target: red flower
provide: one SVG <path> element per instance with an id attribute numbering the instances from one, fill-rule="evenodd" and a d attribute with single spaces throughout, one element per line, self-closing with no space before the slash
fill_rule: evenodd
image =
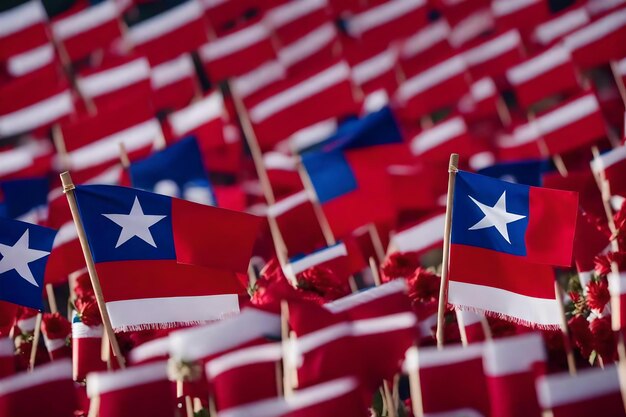
<path id="1" fill-rule="evenodd" d="M 517 334 L 518 331 L 518 327 L 515 323 L 495 317 L 486 317 L 493 337 L 495 338 L 511 336 Z"/>
<path id="2" fill-rule="evenodd" d="M 605 255 L 598 255 L 594 260 L 596 273 L 601 276 L 607 276 L 611 271 L 611 263 L 616 262 L 619 270 L 622 270 L 626 268 L 626 252 L 610 252 Z"/>
<path id="3" fill-rule="evenodd" d="M 397 252 L 390 255 L 385 261 L 381 267 L 382 275 L 381 279 L 384 283 L 396 278 L 405 278 L 411 276 L 415 270 L 420 266 L 419 258 L 417 254 L 412 252 L 401 253 Z"/>
<path id="4" fill-rule="evenodd" d="M 439 290 L 441 279 L 439 276 L 429 270 L 418 267 L 414 272 L 407 280 L 408 288 L 408 294 L 413 304 L 422 301 L 432 301 L 438 299 Z"/>
<path id="5" fill-rule="evenodd" d="M 96 300 L 92 298 L 80 298 L 76 300 L 75 305 L 81 322 L 88 326 L 97 326 L 103 323 L 102 321 L 99 309 Z"/>
<path id="6" fill-rule="evenodd" d="M 71 331 L 71 323 L 63 316 L 57 312 L 53 314 L 47 313 L 43 313 L 42 321 L 41 330 L 45 336 L 49 339 L 65 339 L 70 335 Z"/>
<path id="7" fill-rule="evenodd" d="M 618 234 L 626 234 L 626 200 L 621 206 L 619 211 L 614 215 L 614 221 L 616 229 Z"/>
<path id="8" fill-rule="evenodd" d="M 78 298 L 90 297 L 94 297 L 94 292 L 89 275 L 86 271 L 76 278 L 74 290 L 77 297 Z"/>
<path id="9" fill-rule="evenodd" d="M 335 300 L 349 294 L 350 290 L 346 280 L 341 280 L 331 269 L 324 267 L 317 266 L 308 269 L 297 275 L 298 288 L 307 292 L 312 292 L 322 297 L 327 301 Z"/>
<path id="10" fill-rule="evenodd" d="M 581 315 L 573 316 L 568 322 L 568 325 L 574 344 L 579 350 L 581 354 L 584 358 L 588 358 L 593 350 L 593 336 L 589 327 L 589 323 L 585 317 Z"/>
<path id="11" fill-rule="evenodd" d="M 616 355 L 616 340 L 611 327 L 611 316 L 605 316 L 605 317 L 594 319 L 590 325 L 590 329 L 593 336 L 593 344 L 596 351 L 601 357 L 605 364 L 613 362 Z"/>
<path id="12" fill-rule="evenodd" d="M 606 280 L 602 279 L 598 281 L 591 281 L 587 286 L 587 303 L 590 308 L 602 312 L 606 304 L 610 301 L 610 294 L 608 288 L 608 284 Z"/>

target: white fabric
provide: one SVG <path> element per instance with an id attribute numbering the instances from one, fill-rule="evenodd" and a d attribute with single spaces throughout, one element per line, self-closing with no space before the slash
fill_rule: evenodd
<path id="1" fill-rule="evenodd" d="M 265 39 L 269 38 L 270 33 L 266 26 L 261 21 L 259 23 L 220 38 L 213 40 L 202 46 L 199 50 L 199 54 L 202 60 L 206 62 L 214 61 L 227 56 L 232 55 L 244 49 L 251 47 Z"/>
<path id="2" fill-rule="evenodd" d="M 210 356 L 250 341 L 267 335 L 280 337 L 280 316 L 252 308 L 245 308 L 240 314 L 226 319 L 220 322 L 198 327 L 181 330 L 173 332 L 169 335 L 170 345 L 170 355 L 177 360 L 184 361 L 193 361 Z"/>
<path id="3" fill-rule="evenodd" d="M 626 26 L 626 9 L 622 9 L 598 20 L 580 29 L 564 38 L 564 46 L 571 51 L 573 51 L 581 48 L 605 37 L 613 32 L 618 30 Z"/>
<path id="4" fill-rule="evenodd" d="M 462 117 L 456 117 L 439 124 L 427 130 L 420 133 L 413 138 L 410 145 L 411 151 L 414 155 L 419 155 L 439 146 L 448 141 L 461 136 L 467 132 L 467 127 L 465 122 Z"/>
<path id="5" fill-rule="evenodd" d="M 354 36 L 362 36 L 362 34 L 374 28 L 391 22 L 412 11 L 425 6 L 426 0 L 405 0 L 397 1 L 387 2 L 356 15 L 348 20 L 347 25 L 348 32 Z"/>
<path id="6" fill-rule="evenodd" d="M 289 196 L 281 200 L 270 206 L 268 206 L 266 214 L 271 217 L 275 218 L 287 212 L 300 205 L 305 203 L 310 200 L 307 190 L 304 190 Z"/>
<path id="7" fill-rule="evenodd" d="M 404 252 L 419 251 L 431 246 L 439 242 L 443 242 L 443 238 L 445 219 L 445 214 L 441 214 L 418 224 L 410 228 L 397 233 L 390 238 L 390 246 L 400 252 Z"/>
<path id="8" fill-rule="evenodd" d="M 167 361 L 161 361 L 144 365 L 135 366 L 113 372 L 105 372 L 89 373 L 87 376 L 87 393 L 90 398 L 110 392 L 125 390 L 125 389 L 158 381 L 167 380 Z"/>
<path id="9" fill-rule="evenodd" d="M 545 135 L 556 131 L 563 127 L 573 123 L 600 110 L 599 104 L 594 94 L 590 93 L 567 104 L 559 107 L 535 119 L 532 123 L 536 124 L 540 133 Z"/>
<path id="10" fill-rule="evenodd" d="M 263 161 L 265 166 L 267 170 L 280 170 L 284 171 L 297 172 L 297 161 L 296 157 L 295 157 L 278 152 L 272 151 L 266 152 L 263 156 Z"/>
<path id="11" fill-rule="evenodd" d="M 115 67 L 83 77 L 79 77 L 77 81 L 79 90 L 86 96 L 92 98 L 135 84 L 150 77 L 150 66 L 146 58 L 140 58 Z"/>
<path id="12" fill-rule="evenodd" d="M 462 56 L 456 56 L 431 67 L 404 82 L 399 88 L 397 92 L 397 97 L 401 102 L 405 102 L 417 95 L 432 88 L 437 85 L 442 83 L 451 78 L 465 72 L 467 68 Z"/>
<path id="13" fill-rule="evenodd" d="M 389 49 L 355 65 L 352 71 L 352 80 L 358 85 L 362 85 L 388 72 L 393 70 L 397 60 L 397 55 L 396 51 L 392 49 Z"/>
<path id="14" fill-rule="evenodd" d="M 602 154 L 590 162 L 592 170 L 597 173 L 598 173 L 622 161 L 626 160 L 626 145 L 622 145 Z"/>
<path id="15" fill-rule="evenodd" d="M 195 72 L 193 61 L 190 54 L 184 54 L 179 57 L 161 64 L 157 66 L 153 67 L 150 75 L 151 79 L 151 85 L 153 89 L 157 90 L 186 78 L 194 76 Z"/>
<path id="16" fill-rule="evenodd" d="M 540 333 L 529 333 L 520 335 L 492 340 L 485 343 L 484 359 L 483 364 L 486 375 L 495 377 L 499 377 L 524 372 L 530 372 L 534 363 L 542 362 L 546 362 L 546 355 L 543 343 L 543 339 Z"/>
<path id="17" fill-rule="evenodd" d="M 473 66 L 484 63 L 515 48 L 519 48 L 521 44 L 521 38 L 519 32 L 516 30 L 511 30 L 491 40 L 484 42 L 477 46 L 465 52 L 463 56 L 469 66 Z"/>
<path id="18" fill-rule="evenodd" d="M 405 372 L 413 372 L 419 369 L 450 365 L 475 359 L 481 358 L 484 350 L 484 343 L 473 343 L 465 347 L 460 345 L 446 346 L 444 350 L 439 350 L 435 347 L 427 347 L 419 349 L 408 349 L 403 368 Z"/>
<path id="19" fill-rule="evenodd" d="M 144 343 L 130 351 L 129 358 L 131 363 L 139 363 L 151 359 L 166 356 L 169 354 L 169 339 L 166 337 L 162 337 Z"/>
<path id="20" fill-rule="evenodd" d="M 269 10 L 265 15 L 265 19 L 270 26 L 275 29 L 280 28 L 305 16 L 319 10 L 324 10 L 328 5 L 327 0 L 301 0 L 299 1 L 289 2 Z"/>
<path id="21" fill-rule="evenodd" d="M 129 28 L 127 36 L 134 45 L 138 45 L 146 43 L 172 32 L 188 24 L 197 19 L 202 18 L 203 12 L 202 8 L 196 0 L 190 0 L 165 12 L 144 21 Z"/>
<path id="22" fill-rule="evenodd" d="M 337 258 L 348 255 L 346 247 L 344 243 L 341 243 L 336 245 L 320 250 L 288 264 L 284 268 L 286 274 L 294 276 L 310 268 Z"/>
<path id="23" fill-rule="evenodd" d="M 72 322 L 72 339 L 95 338 L 102 338 L 104 333 L 104 329 L 102 325 L 94 326 L 88 326 L 81 322 Z"/>
<path id="24" fill-rule="evenodd" d="M 481 34 L 494 28 L 494 19 L 491 10 L 488 8 L 484 8 L 473 13 L 461 21 L 452 29 L 449 38 L 451 45 L 457 48 L 474 39 Z"/>
<path id="25" fill-rule="evenodd" d="M 339 313 L 360 305 L 394 294 L 401 293 L 405 293 L 407 290 L 407 285 L 405 280 L 397 279 L 377 287 L 349 295 L 324 305 L 326 309 L 333 313 Z"/>
<path id="26" fill-rule="evenodd" d="M 485 77 L 473 83 L 470 87 L 470 91 L 472 98 L 475 102 L 479 102 L 493 96 L 497 95 L 497 89 L 495 84 L 492 78 L 488 77 Z"/>
<path id="27" fill-rule="evenodd" d="M 0 338 L 0 357 L 3 358 L 9 357 L 13 357 L 15 350 L 15 348 L 13 340 L 9 337 L 4 337 Z"/>
<path id="28" fill-rule="evenodd" d="M 532 323 L 543 326 L 560 326 L 560 315 L 557 300 L 531 297 L 493 287 L 450 281 L 448 303 L 459 306 L 467 306 L 475 309 L 507 315 L 528 323 Z"/>
<path id="29" fill-rule="evenodd" d="M 32 0 L 30 1 L 0 13 L 0 38 L 8 36 L 41 22 L 43 23 L 47 21 L 47 14 L 40 0 Z"/>
<path id="30" fill-rule="evenodd" d="M 345 62 L 341 62 L 330 67 L 305 80 L 299 84 L 291 87 L 259 103 L 250 110 L 250 118 L 255 123 L 260 123 L 277 113 L 282 111 L 323 91 L 345 80 L 349 79 L 350 74 L 350 70 L 348 66 Z"/>
<path id="31" fill-rule="evenodd" d="M 616 70 L 618 75 L 622 77 L 626 77 L 626 58 L 623 58 L 617 62 L 615 66 L 615 70 Z"/>
<path id="32" fill-rule="evenodd" d="M 9 136 L 38 128 L 58 119 L 59 118 L 73 112 L 74 108 L 70 91 L 65 91 L 42 100 L 38 102 L 10 113 L 0 116 L 0 136 Z"/>
<path id="33" fill-rule="evenodd" d="M 549 44 L 566 34 L 589 23 L 591 19 L 585 8 L 578 8 L 546 22 L 539 24 L 535 29 L 533 36 L 540 44 L 545 45 Z"/>
<path id="34" fill-rule="evenodd" d="M 612 296 L 619 296 L 626 293 L 626 272 L 623 272 L 619 274 L 611 273 L 609 274 L 608 279 L 609 289 Z"/>
<path id="35" fill-rule="evenodd" d="M 342 378 L 316 385 L 296 391 L 293 395 L 287 398 L 274 398 L 257 401 L 236 407 L 220 411 L 219 417 L 275 417 L 282 416 L 290 412 L 308 407 L 334 399 L 353 391 L 357 388 L 357 382 L 351 378 Z"/>
<path id="36" fill-rule="evenodd" d="M 326 23 L 311 31 L 294 42 L 281 48 L 278 52 L 279 61 L 286 67 L 290 67 L 302 61 L 308 57 L 317 53 L 321 50 L 328 48 L 330 43 L 334 41 L 337 37 L 336 29 L 332 23 Z"/>
<path id="37" fill-rule="evenodd" d="M 71 380 L 72 376 L 72 363 L 70 359 L 62 359 L 57 361 L 51 362 L 37 367 L 31 372 L 23 372 L 0 379 L 0 395 L 6 395 L 31 388 L 37 386 L 64 380 Z"/>
<path id="38" fill-rule="evenodd" d="M 589 0 L 585 5 L 586 8 L 591 15 L 594 16 L 616 7 L 620 5 L 624 5 L 626 2 L 626 0 Z"/>
<path id="39" fill-rule="evenodd" d="M 289 144 L 293 148 L 294 152 L 298 152 L 309 147 L 321 142 L 331 136 L 337 130 L 337 121 L 333 119 L 322 121 L 302 129 L 294 133 L 288 140 Z"/>
<path id="40" fill-rule="evenodd" d="M 529 81 L 566 63 L 571 60 L 569 51 L 563 47 L 557 46 L 546 51 L 511 68 L 507 72 L 507 78 L 510 83 L 514 85 L 519 85 Z"/>
<path id="41" fill-rule="evenodd" d="M 419 31 L 415 34 L 405 40 L 402 44 L 400 50 L 400 57 L 407 59 L 413 57 L 427 50 L 437 43 L 447 39 L 450 35 L 450 28 L 445 19 L 441 19 L 430 24 Z"/>
<path id="42" fill-rule="evenodd" d="M 131 328 L 148 324 L 171 323 L 194 323 L 214 321 L 239 312 L 239 303 L 237 294 L 217 294 L 219 295 L 197 296 L 152 298 L 114 301 L 110 301 L 106 303 L 113 328 L 118 329 Z"/>
<path id="43" fill-rule="evenodd" d="M 282 356 L 282 347 L 280 343 L 273 343 L 239 349 L 232 352 L 221 355 L 214 359 L 206 363 L 205 367 L 206 373 L 209 378 L 214 378 L 225 372 L 235 368 L 250 365 L 257 363 L 274 362 L 281 360 Z"/>
<path id="44" fill-rule="evenodd" d="M 159 123 L 156 119 L 152 119 L 93 142 L 80 148 L 68 153 L 67 158 L 72 169 L 78 170 L 94 166 L 100 163 L 119 158 L 119 143 L 124 143 L 127 151 L 132 152 L 151 145 L 161 133 L 161 128 Z"/>
<path id="45" fill-rule="evenodd" d="M 221 118 L 224 111 L 224 105 L 222 95 L 218 90 L 206 97 L 193 103 L 188 106 L 169 115 L 168 120 L 174 134 L 179 137 L 215 119 Z"/>
<path id="46" fill-rule="evenodd" d="M 604 369 L 598 368 L 594 368 L 579 370 L 576 376 L 570 376 L 569 373 L 563 373 L 555 374 L 539 377 L 536 382 L 537 393 L 539 402 L 543 409 L 547 409 L 564 405 L 580 402 L 613 393 L 620 393 L 619 380 L 616 365 L 606 365 Z"/>
<path id="47" fill-rule="evenodd" d="M 242 99 L 260 90 L 265 87 L 286 77 L 286 70 L 283 64 L 276 60 L 269 61 L 259 66 L 253 70 L 247 73 L 235 78 L 232 82 L 233 89 Z"/>
<path id="48" fill-rule="evenodd" d="M 500 17 L 517 12 L 518 11 L 537 3 L 541 2 L 543 0 L 494 0 L 491 5 L 493 13 L 496 17 Z"/>
<path id="49" fill-rule="evenodd" d="M 40 68 L 53 62 L 55 55 L 53 44 L 45 44 L 40 46 L 16 55 L 11 56 L 7 61 L 7 69 L 10 74 L 15 77 L 21 76 Z"/>
<path id="50" fill-rule="evenodd" d="M 61 348 L 66 346 L 66 339 L 48 339 L 44 334 L 44 343 L 48 352 L 53 352 Z"/>
<path id="51" fill-rule="evenodd" d="M 77 13 L 71 15 L 52 23 L 52 30 L 55 38 L 62 40 L 74 37 L 84 32 L 88 31 L 118 18 L 119 12 L 116 3 L 112 0 L 108 0 L 103 2 L 86 8 Z"/>

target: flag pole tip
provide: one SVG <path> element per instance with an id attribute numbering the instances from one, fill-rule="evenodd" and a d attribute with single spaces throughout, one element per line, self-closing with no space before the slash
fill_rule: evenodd
<path id="1" fill-rule="evenodd" d="M 70 174 L 69 171 L 65 171 L 60 174 L 60 176 L 63 188 L 63 192 L 65 193 L 65 192 L 73 190 L 75 187 L 74 185 Z"/>
<path id="2" fill-rule="evenodd" d="M 460 155 L 456 153 L 452 153 L 450 156 L 450 166 L 456 168 L 458 168 L 459 156 Z"/>

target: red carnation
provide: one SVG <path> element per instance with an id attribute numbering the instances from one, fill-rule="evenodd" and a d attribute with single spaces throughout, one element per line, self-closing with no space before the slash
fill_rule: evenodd
<path id="1" fill-rule="evenodd" d="M 605 306 L 610 300 L 610 295 L 607 282 L 603 279 L 597 281 L 591 281 L 587 286 L 587 303 L 590 308 L 602 312 Z"/>
<path id="2" fill-rule="evenodd" d="M 618 234 L 626 234 L 626 200 L 621 206 L 619 211 L 614 215 L 614 221 L 616 229 Z"/>
<path id="3" fill-rule="evenodd" d="M 593 336 L 589 327 L 589 323 L 585 317 L 581 315 L 577 315 L 568 320 L 568 325 L 574 344 L 579 350 L 581 354 L 584 358 L 588 358 L 593 350 Z"/>
<path id="4" fill-rule="evenodd" d="M 616 342 L 614 334 L 611 327 L 611 319 L 609 315 L 604 317 L 593 320 L 590 325 L 590 329 L 593 336 L 593 344 L 596 351 L 601 357 L 605 364 L 613 362 L 616 355 Z"/>
<path id="5" fill-rule="evenodd" d="M 88 326 L 97 326 L 102 324 L 100 313 L 96 300 L 92 298 L 80 298 L 76 300 L 75 305 L 80 319 L 82 323 Z"/>
<path id="6" fill-rule="evenodd" d="M 89 275 L 86 271 L 76 278 L 74 290 L 77 297 L 79 298 L 88 297 L 94 297 L 94 292 Z"/>
<path id="7" fill-rule="evenodd" d="M 42 319 L 41 330 L 45 336 L 49 339 L 65 339 L 70 335 L 71 331 L 71 323 L 63 316 L 57 312 L 52 314 L 50 313 L 44 313 Z"/>
<path id="8" fill-rule="evenodd" d="M 312 292 L 322 297 L 327 301 L 335 300 L 349 294 L 350 290 L 349 286 L 346 281 L 341 279 L 327 267 L 315 266 L 304 271 L 297 275 L 298 288 L 307 292 Z"/>
<path id="9" fill-rule="evenodd" d="M 517 334 L 518 330 L 518 327 L 515 323 L 495 317 L 486 317 L 493 337 L 495 338 L 511 336 Z"/>
<path id="10" fill-rule="evenodd" d="M 414 272 L 407 280 L 408 288 L 408 294 L 413 304 L 422 301 L 432 301 L 438 299 L 439 290 L 441 279 L 438 275 L 424 268 L 418 267 Z"/>
<path id="11" fill-rule="evenodd" d="M 397 252 L 390 255 L 385 261 L 381 267 L 382 272 L 382 276 L 381 278 L 384 283 L 396 278 L 403 278 L 411 276 L 415 270 L 420 264 L 418 255 L 414 252 L 401 253 Z"/>
<path id="12" fill-rule="evenodd" d="M 611 271 L 611 263 L 616 262 L 619 270 L 626 269 L 626 252 L 610 252 L 605 255 L 598 255 L 594 260 L 595 265 L 594 267 L 597 274 L 601 276 L 607 276 Z"/>

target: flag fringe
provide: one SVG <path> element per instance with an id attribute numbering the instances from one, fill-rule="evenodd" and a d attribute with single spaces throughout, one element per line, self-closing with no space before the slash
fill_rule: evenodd
<path id="1" fill-rule="evenodd" d="M 466 311 L 472 312 L 480 315 L 481 314 L 488 317 L 496 318 L 514 323 L 514 324 L 523 326 L 538 330 L 558 331 L 562 330 L 559 324 L 542 324 L 536 323 L 515 317 L 502 313 L 489 310 L 485 310 L 474 307 L 462 305 L 452 305 L 455 310 Z"/>
<path id="2" fill-rule="evenodd" d="M 113 328 L 115 332 L 129 332 L 149 330 L 161 330 L 195 326 L 200 325 L 213 323 L 219 320 L 211 320 L 207 321 L 183 321 L 179 322 L 157 323 L 145 323 L 132 325 L 116 326 Z"/>

